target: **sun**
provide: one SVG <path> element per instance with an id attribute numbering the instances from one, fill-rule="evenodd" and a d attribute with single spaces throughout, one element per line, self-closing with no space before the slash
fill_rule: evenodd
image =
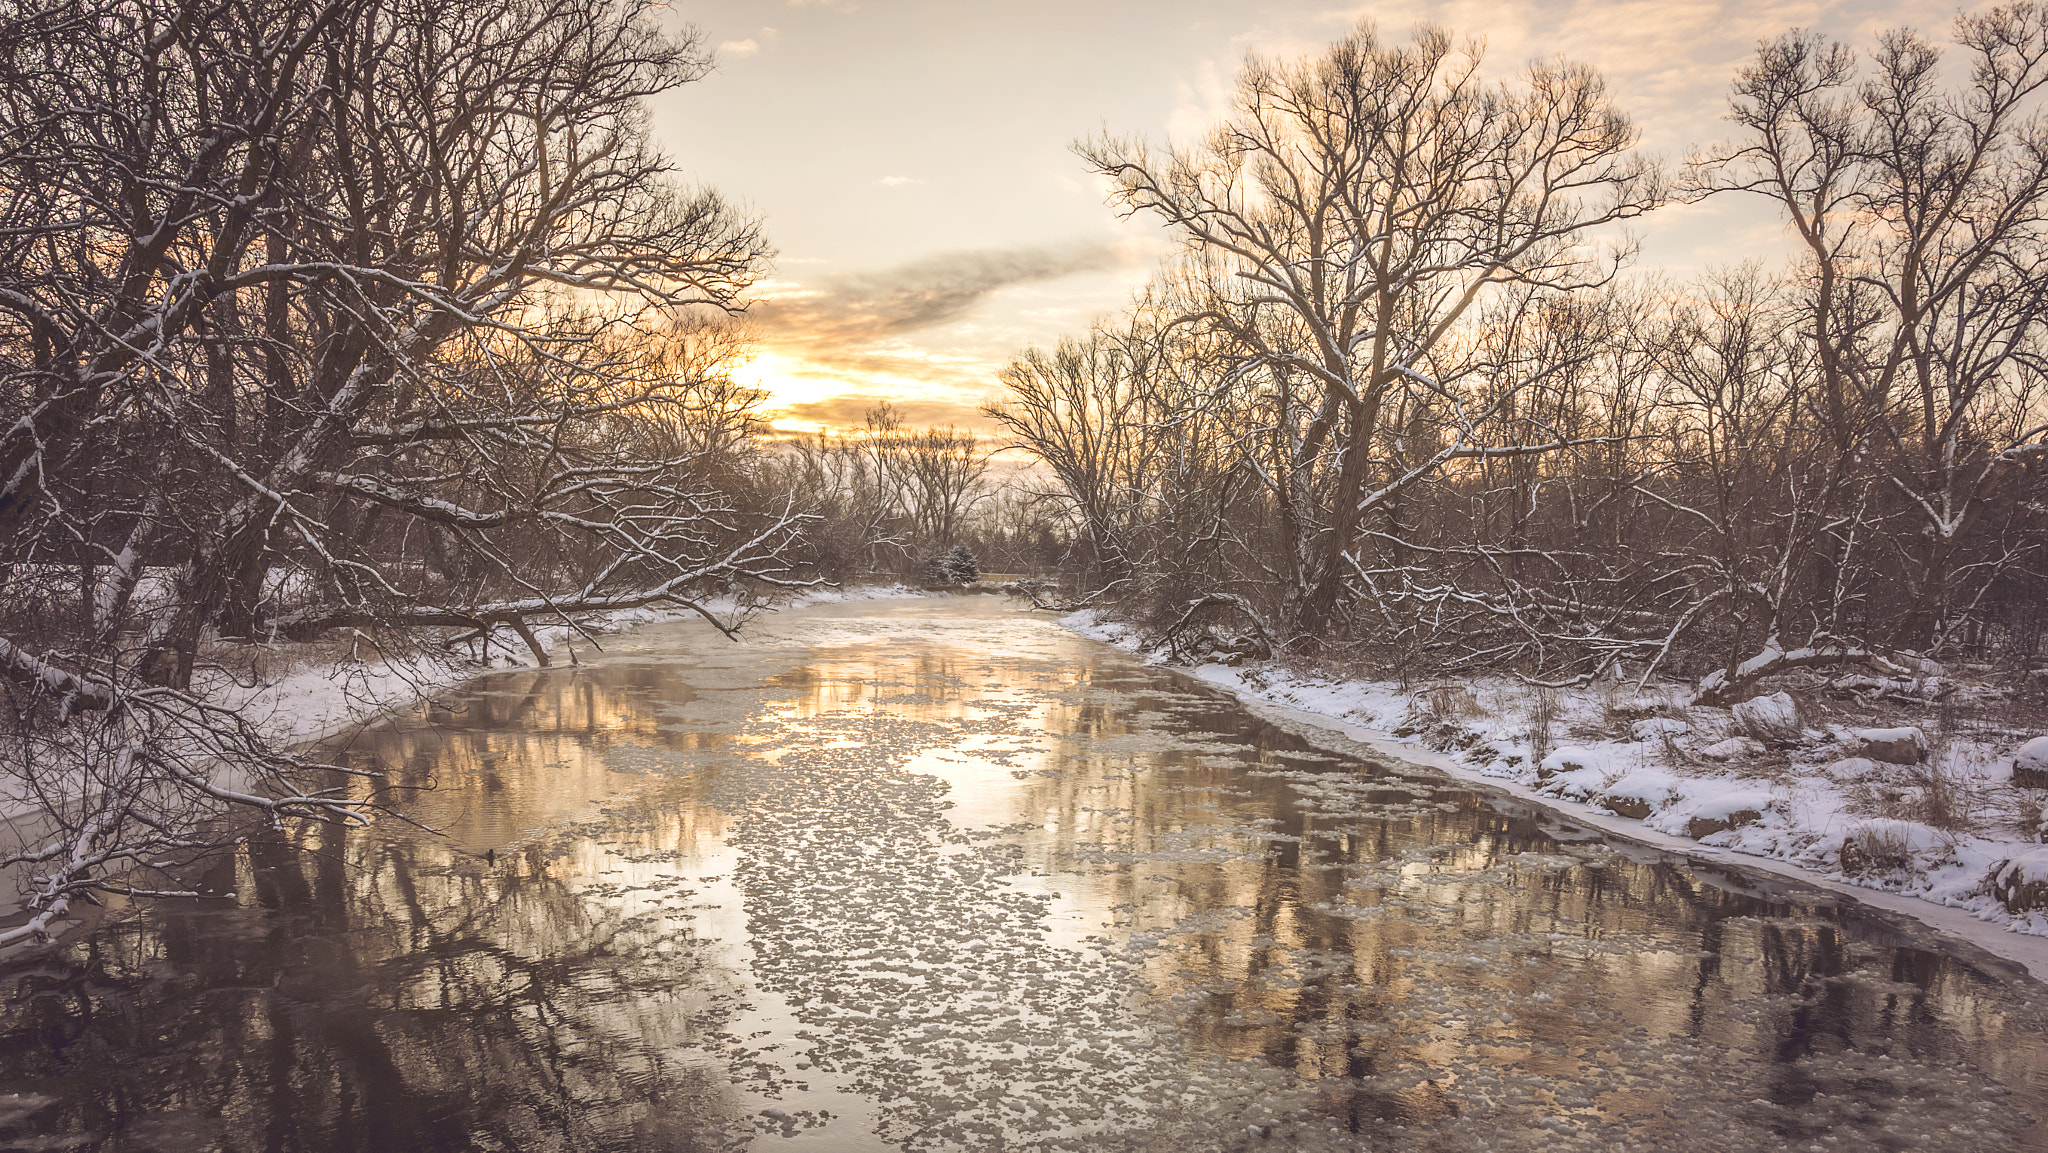
<path id="1" fill-rule="evenodd" d="M 757 349 L 749 360 L 732 369 L 733 380 L 764 395 L 760 410 L 770 428 L 782 433 L 809 434 L 832 431 L 831 427 L 821 422 L 791 415 L 788 410 L 791 406 L 819 401 L 836 395 L 845 388 L 842 383 L 820 377 L 816 370 L 800 359 L 765 349 Z"/>

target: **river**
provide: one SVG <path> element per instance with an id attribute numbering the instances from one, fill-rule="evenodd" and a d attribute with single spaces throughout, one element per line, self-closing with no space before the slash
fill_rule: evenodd
<path id="1" fill-rule="evenodd" d="M 194 883 L 235 898 L 125 908 L 57 951 L 0 973 L 0 1149 L 425 1151 L 430 1150 L 2001 1150 L 2048 1148 L 2048 1001 L 2015 967 L 1838 896 L 1615 840 L 1520 801 L 1273 727 L 1219 694 L 989 597 L 827 605 L 759 620 L 739 645 L 683 622 L 639 629 L 580 666 L 500 673 L 352 738 L 340 754 L 404 795 L 402 815 L 361 832 L 315 827 L 288 844 L 257 838 Z"/>

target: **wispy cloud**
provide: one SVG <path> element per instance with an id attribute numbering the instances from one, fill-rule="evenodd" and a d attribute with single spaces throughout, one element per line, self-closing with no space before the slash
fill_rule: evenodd
<path id="1" fill-rule="evenodd" d="M 1194 62 L 1192 75 L 1183 75 L 1176 81 L 1175 104 L 1167 123 L 1167 138 L 1180 142 L 1192 142 L 1205 136 L 1229 112 L 1233 90 L 1234 65 L 1224 65 L 1213 59 L 1202 59 Z"/>
<path id="2" fill-rule="evenodd" d="M 760 51 L 760 46 L 753 38 L 741 40 L 724 42 L 718 45 L 717 51 L 722 55 L 738 57 L 743 57 L 755 55 Z"/>
<path id="3" fill-rule="evenodd" d="M 910 177 L 892 175 L 881 178 L 877 183 L 886 187 L 900 187 L 925 184 L 923 180 Z"/>
<path id="4" fill-rule="evenodd" d="M 800 287 L 757 304 L 752 311 L 764 340 L 777 345 L 799 345 L 809 350 L 843 349 L 884 338 L 946 325 L 966 318 L 976 306 L 998 290 L 1017 285 L 1109 269 L 1129 259 L 1118 246 L 1107 242 L 1079 242 L 1070 244 L 945 252 L 879 271 L 821 279 L 815 287 Z"/>
<path id="5" fill-rule="evenodd" d="M 760 384 L 779 395 L 776 410 L 785 417 L 832 426 L 858 425 L 866 410 L 885 398 L 895 403 L 915 398 L 904 410 L 912 423 L 980 424 L 975 404 L 995 389 L 994 374 L 1003 353 L 955 347 L 943 336 L 937 343 L 919 335 L 950 327 L 966 346 L 986 344 L 989 333 L 979 332 L 981 306 L 999 292 L 1074 275 L 1107 271 L 1146 259 L 1138 249 L 1104 241 L 945 252 L 877 271 L 771 285 L 767 297 L 749 310 L 764 355 Z"/>

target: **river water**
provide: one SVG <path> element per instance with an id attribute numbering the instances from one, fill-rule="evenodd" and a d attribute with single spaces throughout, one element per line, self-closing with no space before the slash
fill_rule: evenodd
<path id="1" fill-rule="evenodd" d="M 985 597 L 825 606 L 759 621 L 742 645 L 682 623 L 641 629 L 582 667 L 504 673 L 353 739 L 344 755 L 412 798 L 371 831 L 312 830 L 290 846 L 257 840 L 197 882 L 234 898 L 124 910 L 53 955 L 0 972 L 0 1149 L 411 1150 L 2008 1150 L 2048 1146 L 2048 1043 L 2042 987 L 1999 962 L 1837 897 L 1614 841 L 1511 799 L 1277 730 L 1211 691 Z"/>

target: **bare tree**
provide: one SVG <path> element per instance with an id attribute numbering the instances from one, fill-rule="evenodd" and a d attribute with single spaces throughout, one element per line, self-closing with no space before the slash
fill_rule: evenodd
<path id="1" fill-rule="evenodd" d="M 1855 636 L 1854 605 L 1868 593 L 1869 558 L 1875 527 L 1867 483 L 1829 450 L 1821 373 L 1787 321 L 1796 304 L 1749 269 L 1712 279 L 1672 308 L 1650 344 L 1663 389 L 1663 461 L 1636 486 L 1667 519 L 1637 546 L 1660 545 L 1671 593 L 1662 602 L 1669 623 L 1653 648 L 1642 652 L 1645 678 L 1662 665 L 1680 642 L 1712 637 L 1723 657 L 1695 688 L 1700 703 L 1726 704 L 1764 677 L 1796 668 L 1884 659 Z"/>
<path id="2" fill-rule="evenodd" d="M 1805 251 L 1810 282 L 1803 327 L 1818 360 L 1828 432 L 1836 455 L 1882 475 L 1914 530 L 1887 534 L 1911 601 L 1887 639 L 1911 648 L 1936 649 L 1953 636 L 1972 600 L 2016 553 L 1965 562 L 1973 530 L 2017 476 L 2048 455 L 2048 423 L 2043 422 L 2043 320 L 2047 317 L 2048 127 L 2039 114 L 2042 86 L 2048 83 L 2048 6 L 2025 2 L 1958 17 L 1954 30 L 1966 75 L 1946 80 L 1940 50 L 1908 30 L 1884 33 L 1865 68 L 1848 47 L 1796 32 L 1764 45 L 1734 85 L 1733 118 L 1747 133 L 1740 146 L 1708 158 L 1697 171 L 1704 187 L 1746 189 L 1779 203 Z"/>
<path id="3" fill-rule="evenodd" d="M 1475 393 L 1459 329 L 1477 303 L 1504 285 L 1566 293 L 1601 283 L 1611 272 L 1582 246 L 1585 230 L 1648 211 L 1661 197 L 1653 170 L 1629 155 L 1636 134 L 1591 69 L 1565 64 L 1532 64 L 1516 85 L 1492 85 L 1479 77 L 1477 49 L 1457 53 L 1447 32 L 1426 28 L 1409 48 L 1386 44 L 1367 24 L 1313 60 L 1288 65 L 1251 57 L 1240 74 L 1235 112 L 1204 144 L 1156 158 L 1142 145 L 1105 138 L 1086 143 L 1081 154 L 1114 184 L 1113 198 L 1125 211 L 1153 213 L 1195 250 L 1213 254 L 1225 265 L 1204 305 L 1182 319 L 1226 335 L 1237 350 L 1222 385 L 1257 389 L 1264 399 L 1262 422 L 1247 439 L 1247 455 L 1270 494 L 1284 540 L 1285 630 L 1296 639 L 1324 635 L 1341 620 L 1354 593 L 1353 568 L 1368 531 L 1408 491 L 1456 460 L 1553 451 L 1561 442 L 1503 442 L 1492 427 L 1506 398 Z M 1432 447 L 1417 452 L 1414 432 L 1425 427 Z"/>
<path id="4" fill-rule="evenodd" d="M 974 509 L 988 494 L 987 472 L 991 449 L 974 435 L 950 426 L 906 427 L 899 410 L 885 402 L 867 411 L 863 428 L 800 442 L 794 448 L 806 501 L 827 523 L 819 543 L 842 557 L 854 556 L 861 571 L 895 570 L 901 576 L 912 576 L 921 558 L 934 556 L 956 543 Z"/>
<path id="5" fill-rule="evenodd" d="M 899 458 L 918 534 L 934 546 L 948 546 L 956 541 L 968 512 L 986 492 L 989 451 L 973 434 L 948 426 L 932 426 L 920 431 L 899 434 L 890 447 Z"/>
<path id="6" fill-rule="evenodd" d="M 1735 84 L 1735 115 L 1748 137 L 1689 169 L 1689 194 L 1739 188 L 1773 196 L 1791 217 L 1805 260 L 1789 280 L 1739 268 L 1676 287 L 1625 282 L 1587 247 L 1588 229 L 1649 210 L 1662 196 L 1657 173 L 1628 157 L 1633 134 L 1585 69 L 1538 64 L 1511 85 L 1488 85 L 1438 30 L 1395 48 L 1363 29 L 1310 62 L 1246 64 L 1232 117 L 1199 145 L 1156 156 L 1139 144 L 1099 138 L 1081 148 L 1125 211 L 1156 214 L 1185 246 L 1121 322 L 1011 363 L 997 419 L 1049 468 L 1076 533 L 1122 566 L 1113 589 L 1130 615 L 1189 653 L 1248 630 L 1302 650 L 1330 646 L 1385 673 L 1507 668 L 1551 685 L 1622 673 L 1690 679 L 1696 700 L 1725 703 L 1779 672 L 1860 663 L 1902 671 L 1912 649 L 1986 645 L 2003 632 L 2031 655 L 2040 633 L 2012 608 L 2040 588 L 2040 487 L 2048 465 L 2048 379 L 2041 320 L 2048 141 L 2039 111 L 2048 70 L 2048 15 L 2032 1 L 1961 19 L 1964 68 L 1944 81 L 1938 53 L 1910 33 L 1886 34 L 1860 79 L 1854 54 L 1801 33 L 1767 44 Z"/>
<path id="7" fill-rule="evenodd" d="M 986 409 L 1013 437 L 1013 441 L 1048 466 L 1058 486 L 1047 495 L 1065 507 L 1082 542 L 1091 586 L 1129 578 L 1150 488 L 1149 462 L 1155 445 L 1143 385 L 1147 370 L 1145 349 L 1100 330 L 1082 340 L 1062 340 L 1051 354 L 1034 348 L 1018 356 L 999 375 L 1009 394 L 1005 402 Z"/>
<path id="8" fill-rule="evenodd" d="M 702 607 L 700 593 L 737 578 L 782 580 L 799 512 L 742 505 L 729 481 L 745 406 L 721 371 L 730 340 L 686 318 L 736 308 L 767 252 L 756 225 L 710 192 L 686 188 L 644 135 L 642 100 L 704 76 L 710 59 L 694 34 L 667 36 L 633 2 L 392 0 L 67 0 L 0 14 L 0 680 L 6 683 L 13 776 L 41 807 L 49 835 L 10 859 L 38 865 L 35 918 L 0 941 L 41 933 L 72 898 L 130 886 L 123 873 L 209 844 L 208 814 L 226 806 L 344 821 L 373 798 L 302 785 L 309 769 L 194 687 L 195 662 L 207 638 L 373 627 L 398 644 L 584 613 L 657 601 Z"/>

